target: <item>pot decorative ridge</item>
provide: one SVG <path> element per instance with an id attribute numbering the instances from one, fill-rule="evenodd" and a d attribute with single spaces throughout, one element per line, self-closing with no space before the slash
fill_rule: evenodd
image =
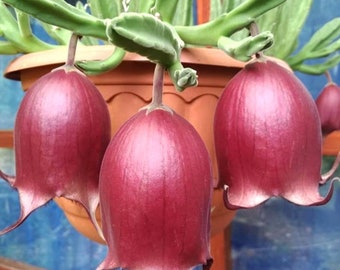
<path id="1" fill-rule="evenodd" d="M 35 68 L 41 68 L 41 66 L 49 66 L 51 63 L 60 65 L 64 63 L 67 54 L 66 45 L 65 48 L 60 48 L 27 54 L 21 56 L 13 60 L 9 66 L 4 70 L 4 76 L 9 79 L 20 80 L 20 74 L 21 70 Z M 244 63 L 228 56 L 219 49 L 209 48 L 209 54 L 206 48 L 187 48 L 182 51 L 181 62 L 185 64 L 195 63 L 198 64 L 219 66 L 223 67 L 227 66 L 237 68 L 243 68 Z M 75 58 L 76 61 L 101 60 L 107 58 L 112 52 L 112 46 L 108 45 L 101 45 L 99 46 L 85 46 L 77 48 L 77 54 Z M 148 63 L 150 61 L 145 57 L 139 55 L 139 54 L 127 52 L 124 61 L 135 61 Z M 228 62 L 226 65 L 226 59 Z"/>

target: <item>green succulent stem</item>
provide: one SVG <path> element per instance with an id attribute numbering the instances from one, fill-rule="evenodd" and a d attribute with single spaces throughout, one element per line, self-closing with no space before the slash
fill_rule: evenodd
<path id="1" fill-rule="evenodd" d="M 2 0 L 0 2 L 0 18 L 1 16 L 0 25 L 0 31 L 5 39 L 13 44 L 14 47 L 20 52 L 32 52 L 50 49 L 57 47 L 42 41 L 32 34 L 29 24 L 29 20 L 28 16 L 17 11 L 18 17 L 18 21 L 17 21 Z"/>
<path id="2" fill-rule="evenodd" d="M 32 35 L 32 31 L 30 25 L 30 20 L 29 16 L 25 13 L 16 9 L 15 10 L 18 23 L 18 27 L 21 35 L 23 38 L 28 38 Z"/>
<path id="3" fill-rule="evenodd" d="M 48 35 L 54 39 L 59 45 L 67 45 L 72 34 L 69 30 L 56 26 L 45 23 L 42 23 L 42 26 Z"/>
<path id="4" fill-rule="evenodd" d="M 189 87 L 192 87 L 197 86 L 198 82 L 198 78 L 196 70 L 189 68 L 184 68 L 179 60 L 175 62 L 170 66 L 167 69 L 167 70 L 174 85 L 177 91 L 182 91 Z"/>
<path id="5" fill-rule="evenodd" d="M 244 61 L 248 59 L 249 55 L 268 48 L 272 42 L 272 37 L 269 33 L 260 34 L 256 37 L 237 41 L 228 38 L 238 31 L 249 26 L 255 19 L 259 20 L 266 17 L 262 15 L 287 1 L 285 10 L 281 15 L 288 20 L 293 21 L 290 25 L 286 21 L 280 22 L 288 27 L 293 25 L 295 21 L 290 19 L 286 12 L 296 6 L 286 0 L 246 0 L 228 12 L 216 15 L 214 19 L 206 23 L 198 25 L 191 25 L 192 1 L 166 0 L 129 0 L 129 12 L 122 12 L 121 0 L 89 0 L 92 14 L 87 13 L 84 7 L 80 5 L 74 6 L 63 0 L 0 0 L 0 36 L 4 38 L 0 44 L 0 54 L 26 53 L 50 49 L 59 46 L 46 43 L 33 34 L 30 27 L 31 16 L 45 23 L 44 27 L 49 34 L 61 44 L 65 44 L 71 32 L 84 37 L 83 44 L 96 44 L 95 39 L 113 42 L 115 46 L 147 57 L 153 62 L 162 64 L 169 72 L 178 90 L 188 78 L 194 78 L 193 73 L 180 67 L 178 63 L 181 50 L 184 46 L 199 46 L 220 48 L 234 57 Z M 340 56 L 336 53 L 340 48 L 340 18 L 335 18 L 323 26 L 301 50 L 292 56 L 287 53 L 296 43 L 287 44 L 287 50 L 277 49 L 275 56 L 283 58 L 289 64 L 292 69 L 311 74 L 320 74 L 340 62 Z M 124 53 L 120 50 L 113 52 L 112 56 L 104 61 L 78 65 L 93 73 L 105 71 L 118 65 L 122 59 Z M 298 14 L 310 7 L 312 0 L 305 0 L 299 7 Z M 163 23 L 159 23 L 150 18 L 152 12 L 160 12 Z M 309 59 L 320 59 L 326 58 L 322 64 L 310 65 L 304 62 Z M 185 11 L 185 16 L 178 17 L 178 10 Z M 137 13 L 141 16 L 131 16 L 131 13 Z M 279 13 L 273 12 L 274 20 Z M 296 16 L 296 21 L 301 22 L 300 17 Z M 281 32 L 286 33 L 285 28 L 281 28 Z M 296 28 L 302 27 L 300 22 Z M 275 48 L 283 46 L 272 46 Z"/>
<path id="6" fill-rule="evenodd" d="M 333 53 L 340 50 L 340 41 L 339 37 L 340 33 L 340 18 L 336 18 L 323 25 L 318 31 L 314 33 L 312 37 L 296 54 L 291 56 L 286 59 L 286 62 L 295 70 L 310 74 L 321 74 L 331 67 L 339 63 L 340 61 L 339 55 Z M 312 65 L 308 65 L 304 64 L 305 61 L 311 59 L 321 59 L 326 57 L 326 60 L 321 64 Z"/>
<path id="7" fill-rule="evenodd" d="M 306 64 L 300 63 L 296 65 L 292 65 L 291 63 L 287 61 L 287 62 L 291 67 L 293 69 L 300 72 L 312 75 L 320 75 L 324 73 L 327 70 L 335 66 L 340 63 L 340 55 L 334 55 L 334 56 L 330 58 L 319 64 Z"/>
<path id="8" fill-rule="evenodd" d="M 10 42 L 8 41 L 0 41 L 0 54 L 5 54 L 5 55 L 9 54 L 8 55 L 20 53 L 20 50 Z"/>
<path id="9" fill-rule="evenodd" d="M 175 26 L 175 29 L 183 41 L 188 44 L 203 46 L 213 46 L 217 47 L 218 39 L 222 36 L 229 36 L 238 30 L 248 26 L 257 17 L 263 14 L 267 11 L 285 2 L 287 0 L 248 0 L 230 12 L 222 15 L 211 21 L 202 25 L 190 26 Z M 106 31 L 106 24 L 105 19 L 100 19 L 74 7 L 61 0 L 48 1 L 46 0 L 1 0 L 4 2 L 35 17 L 44 22 L 67 29 L 81 36 L 92 36 L 103 40 L 107 40 Z"/>
<path id="10" fill-rule="evenodd" d="M 203 24 L 192 26 L 174 26 L 177 32 L 181 38 L 186 44 L 217 47 L 220 36 L 229 36 L 239 30 L 246 27 L 256 19 L 259 16 L 285 2 L 287 0 L 248 0 L 237 7 L 228 13 L 223 14 L 212 21 Z M 203 37 L 199 39 L 196 37 Z"/>
<path id="11" fill-rule="evenodd" d="M 76 62 L 76 66 L 79 68 L 88 75 L 96 75 L 101 73 L 106 72 L 118 66 L 122 61 L 126 53 L 127 52 L 123 49 L 118 47 L 115 47 L 115 48 L 111 55 L 107 58 L 103 60 L 87 61 L 82 61 Z"/>
<path id="12" fill-rule="evenodd" d="M 146 57 L 152 61 L 163 66 L 164 68 L 168 70 L 171 78 L 177 90 L 182 92 L 185 88 L 197 85 L 197 78 L 196 71 L 189 68 L 184 68 L 181 63 L 180 60 L 181 51 L 184 46 L 184 44 L 172 26 L 168 23 L 162 21 L 155 16 L 145 13 L 127 12 L 129 13 L 123 13 L 110 21 L 107 25 L 107 35 L 109 40 L 115 45 L 128 51 L 135 52 Z"/>
<path id="13" fill-rule="evenodd" d="M 44 22 L 67 29 L 75 33 L 80 36 L 92 36 L 101 39 L 106 40 L 105 28 L 106 30 L 105 20 L 97 18 L 67 3 L 63 0 L 56 0 L 52 1 L 42 0 L 2 0 L 2 2 L 10 5 L 15 8 L 20 10 Z"/>
<path id="14" fill-rule="evenodd" d="M 266 31 L 254 36 L 250 36 L 238 41 L 233 40 L 227 37 L 220 37 L 218 44 L 218 48 L 222 50 L 228 54 L 232 57 L 241 61 L 248 61 L 255 55 L 260 58 L 263 54 L 263 50 L 269 48 L 273 43 L 274 38 L 271 32 Z"/>

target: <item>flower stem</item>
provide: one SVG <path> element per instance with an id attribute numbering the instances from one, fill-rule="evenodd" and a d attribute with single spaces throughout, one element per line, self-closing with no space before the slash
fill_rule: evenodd
<path id="1" fill-rule="evenodd" d="M 152 99 L 151 103 L 145 107 L 141 108 L 141 110 L 146 109 L 146 114 L 148 114 L 155 110 L 159 110 L 159 109 L 167 111 L 172 114 L 173 114 L 173 112 L 171 108 L 166 105 L 163 104 L 163 94 L 164 76 L 165 68 L 160 64 L 156 64 L 153 80 Z"/>
<path id="2" fill-rule="evenodd" d="M 75 57 L 77 45 L 79 37 L 78 35 L 73 33 L 71 36 L 69 43 L 68 49 L 68 53 L 67 60 L 65 66 L 74 66 L 75 61 Z"/>
<path id="3" fill-rule="evenodd" d="M 259 34 L 259 29 L 258 25 L 254 22 L 252 22 L 249 27 L 249 29 L 251 36 L 255 36 Z"/>
<path id="4" fill-rule="evenodd" d="M 250 35 L 253 37 L 257 36 L 258 34 L 259 36 L 260 31 L 258 26 L 256 22 L 251 22 L 253 23 L 250 23 L 249 27 Z M 258 51 L 255 55 L 256 58 L 258 59 L 264 56 L 263 51 Z"/>
<path id="5" fill-rule="evenodd" d="M 154 72 L 153 83 L 152 102 L 155 106 L 161 106 L 163 102 L 162 103 L 163 91 L 164 71 L 165 71 L 163 67 L 159 64 L 156 64 L 155 70 Z"/>
<path id="6" fill-rule="evenodd" d="M 329 70 L 325 71 L 325 75 L 327 79 L 328 84 L 332 84 L 333 82 L 332 77 L 329 71 L 327 71 Z"/>

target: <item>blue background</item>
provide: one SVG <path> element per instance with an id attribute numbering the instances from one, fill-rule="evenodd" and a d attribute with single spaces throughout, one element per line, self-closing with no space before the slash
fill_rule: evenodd
<path id="1" fill-rule="evenodd" d="M 326 206 L 312 207 L 299 207 L 291 204 L 281 199 L 271 199 L 263 205 L 251 210 L 239 210 L 232 224 L 232 250 L 233 265 L 234 270 L 267 269 L 316 269 L 320 270 L 337 269 L 340 264 L 340 258 L 338 250 L 340 246 L 340 192 L 338 186 L 331 201 Z M 21 226 L 12 232 L 0 237 L 0 256 L 8 257 L 48 269 L 94 269 L 104 259 L 107 250 L 105 246 L 92 242 L 79 234 L 69 225 L 62 212 L 52 201 L 46 206 L 33 213 Z M 0 129 L 12 129 L 17 109 L 23 95 L 20 87 L 20 83 L 0 78 Z M 339 16 L 340 5 L 339 0 L 315 0 L 309 17 L 300 37 L 300 43 L 303 44 L 315 31 L 332 18 Z M 19 214 L 19 205 L 17 195 L 4 181 L 0 181 L 0 228 L 4 228 L 15 221 Z M 327 80 L 324 76 L 312 76 L 296 73 L 312 94 L 315 99 Z M 0 168 L 10 174 L 14 174 L 14 155 L 11 149 L 0 148 Z M 14 57 L 0 55 L 0 70 L 3 71 L 7 64 Z M 340 85 L 339 65 L 330 71 L 335 82 Z M 328 168 L 332 162 L 332 158 L 324 158 L 324 170 Z"/>

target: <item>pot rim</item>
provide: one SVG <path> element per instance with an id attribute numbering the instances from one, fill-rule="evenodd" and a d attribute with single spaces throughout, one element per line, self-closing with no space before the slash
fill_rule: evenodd
<path id="1" fill-rule="evenodd" d="M 323 141 L 323 155 L 328 156 L 337 156 L 340 150 L 340 131 L 338 130 L 336 130 L 326 136 Z"/>
<path id="2" fill-rule="evenodd" d="M 25 54 L 14 59 L 7 67 L 4 72 L 4 78 L 15 80 L 20 80 L 20 73 L 22 70 L 55 64 L 64 64 L 67 56 L 67 46 L 62 46 L 62 47 L 55 49 Z M 213 48 L 186 48 L 182 50 L 181 58 L 181 62 L 187 64 L 196 64 L 220 66 L 240 68 L 244 67 L 245 63 L 234 59 L 219 49 Z M 113 52 L 114 46 L 110 45 L 98 45 L 94 46 L 81 46 L 77 49 L 76 58 L 75 56 L 76 61 L 86 61 L 101 60 L 110 56 Z M 127 52 L 124 58 L 124 61 L 129 61 L 150 62 L 150 60 L 145 57 L 141 56 L 136 53 Z"/>

